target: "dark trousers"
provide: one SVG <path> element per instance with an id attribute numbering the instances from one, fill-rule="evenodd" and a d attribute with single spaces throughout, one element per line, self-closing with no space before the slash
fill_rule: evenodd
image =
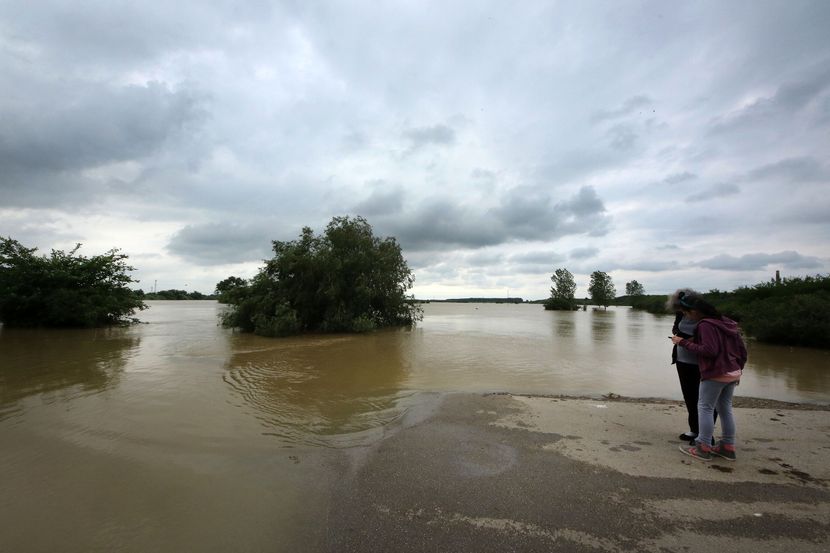
<path id="1" fill-rule="evenodd" d="M 695 434 L 699 433 L 698 411 L 697 407 L 699 395 L 700 374 L 698 365 L 685 363 L 677 361 L 676 365 L 681 387 L 682 393 L 688 414 L 688 422 L 690 431 Z M 717 410 L 714 413 L 714 421 L 717 421 Z"/>

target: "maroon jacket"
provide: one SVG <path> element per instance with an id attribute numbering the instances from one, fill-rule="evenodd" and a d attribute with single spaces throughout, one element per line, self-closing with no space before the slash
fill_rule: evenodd
<path id="1" fill-rule="evenodd" d="M 680 345 L 697 354 L 700 372 L 702 380 L 710 379 L 737 370 L 742 370 L 747 360 L 747 351 L 739 331 L 737 323 L 726 317 L 721 319 L 705 318 L 699 321 L 693 338 L 681 340 Z"/>

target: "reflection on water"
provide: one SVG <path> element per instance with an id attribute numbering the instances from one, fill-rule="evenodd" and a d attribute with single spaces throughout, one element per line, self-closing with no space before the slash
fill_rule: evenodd
<path id="1" fill-rule="evenodd" d="M 555 322 L 556 335 L 561 338 L 571 338 L 574 336 L 575 328 L 575 324 L 573 318 L 574 312 L 566 312 L 561 314 L 562 316 L 558 317 Z"/>
<path id="2" fill-rule="evenodd" d="M 234 336 L 234 352 L 228 362 L 224 380 L 244 402 L 267 429 L 266 434 L 274 435 L 290 443 L 311 443 L 319 445 L 344 445 L 342 437 L 335 442 L 330 438 L 350 434 L 356 440 L 361 432 L 380 428 L 400 415 L 397 402 L 405 395 L 400 389 L 409 368 L 402 354 L 402 343 L 407 338 L 406 331 L 391 330 L 362 336 L 317 336 L 275 340 L 246 335 Z"/>
<path id="3" fill-rule="evenodd" d="M 598 310 L 596 309 L 591 312 L 591 325 L 592 339 L 596 342 L 604 342 L 610 338 L 616 327 L 616 311 Z"/>
<path id="4" fill-rule="evenodd" d="M 80 395 L 99 392 L 115 385 L 128 357 L 140 344 L 139 337 L 127 335 L 127 330 L 122 328 L 66 330 L 40 329 L 11 329 L 0 326 L 0 420 L 20 411 L 20 400 L 33 395 L 40 395 L 44 402 L 70 401 Z"/>
<path id="5" fill-rule="evenodd" d="M 642 339 L 644 330 L 644 321 L 646 316 L 650 315 L 643 311 L 630 309 L 625 312 L 626 317 L 625 326 L 629 339 L 636 341 Z"/>

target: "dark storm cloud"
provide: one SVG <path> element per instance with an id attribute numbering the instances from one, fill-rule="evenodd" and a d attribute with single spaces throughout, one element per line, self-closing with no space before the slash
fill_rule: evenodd
<path id="1" fill-rule="evenodd" d="M 169 252 L 197 265 L 206 266 L 260 261 L 270 256 L 271 240 L 281 238 L 286 234 L 283 230 L 263 222 L 254 224 L 211 223 L 186 226 L 172 236 L 167 246 Z"/>
<path id="2" fill-rule="evenodd" d="M 188 92 L 173 92 L 158 83 L 145 86 L 116 87 L 93 85 L 79 85 L 59 102 L 44 105 L 39 102 L 4 110 L 0 115 L 3 124 L 0 128 L 0 162 L 5 167 L 33 170 L 65 171 L 97 166 L 106 163 L 140 158 L 157 150 L 168 137 L 196 119 L 200 113 L 196 98 Z"/>
<path id="3" fill-rule="evenodd" d="M 758 253 L 745 255 L 738 257 L 727 255 L 721 255 L 698 262 L 697 266 L 709 269 L 718 270 L 749 271 L 763 269 L 770 265 L 774 265 L 790 269 L 815 269 L 823 266 L 822 261 L 816 257 L 802 255 L 795 251 L 783 251 L 772 254 Z"/>
<path id="4" fill-rule="evenodd" d="M 0 197 L 7 206 L 37 206 L 88 202 L 102 199 L 113 190 L 90 181 L 81 171 L 117 162 L 139 161 L 160 151 L 170 140 L 201 120 L 203 113 L 197 96 L 187 91 L 172 91 L 159 84 L 119 87 L 74 82 L 75 87 L 59 99 L 46 95 L 24 103 L 0 105 L 0 165 L 3 169 L 0 179 Z M 111 181 L 110 185 L 118 187 L 118 181 Z"/>
<path id="5" fill-rule="evenodd" d="M 716 184 L 706 188 L 694 194 L 687 196 L 686 201 L 689 202 L 699 202 L 740 194 L 740 189 L 737 185 L 729 183 L 724 184 Z"/>
<path id="6" fill-rule="evenodd" d="M 501 203 L 498 207 L 485 211 L 467 206 L 461 206 L 449 201 L 434 200 L 424 204 L 415 210 L 383 221 L 382 228 L 399 239 L 404 248 L 414 250 L 444 250 L 455 247 L 478 248 L 496 245 L 518 240 L 553 240 L 569 235 L 587 234 L 595 236 L 607 233 L 610 222 L 603 203 L 593 188 L 585 186 L 565 201 L 555 202 L 549 195 L 539 193 L 531 189 L 515 189 L 501 198 Z"/>
<path id="7" fill-rule="evenodd" d="M 395 236 L 406 250 L 422 251 L 427 250 L 446 250 L 456 247 L 479 248 L 498 244 L 504 242 L 504 237 L 492 222 L 479 211 L 469 207 L 459 206 L 452 202 L 444 200 L 433 200 L 423 204 L 413 211 L 395 217 L 379 226 L 387 234 Z"/>

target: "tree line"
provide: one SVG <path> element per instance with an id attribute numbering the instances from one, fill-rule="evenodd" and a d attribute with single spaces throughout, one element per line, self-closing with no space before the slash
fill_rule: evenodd
<path id="1" fill-rule="evenodd" d="M 218 296 L 215 294 L 206 294 L 196 291 L 190 291 L 175 289 L 170 289 L 151 292 L 145 292 L 141 289 L 134 291 L 142 300 L 215 300 Z"/>
<path id="2" fill-rule="evenodd" d="M 557 268 L 551 277 L 552 285 L 549 298 L 543 303 L 546 310 L 576 310 L 580 304 L 575 297 L 577 287 L 572 273 L 567 268 Z M 610 275 L 602 271 L 595 271 L 591 274 L 588 289 L 591 302 L 606 309 L 617 302 L 616 288 Z M 626 295 L 630 297 L 642 296 L 646 293 L 643 286 L 636 279 L 626 283 Z"/>
<path id="3" fill-rule="evenodd" d="M 177 289 L 148 293 L 128 287 L 137 282 L 129 276 L 127 256 L 116 249 L 89 258 L 79 253 L 80 243 L 68 252 L 52 249 L 49 255 L 41 255 L 10 238 L 0 238 L 0 322 L 8 326 L 93 327 L 135 322 L 134 312 L 146 309 L 145 299 L 217 299 L 229 306 L 222 316 L 223 325 L 271 337 L 304 332 L 361 332 L 383 327 L 411 325 L 422 317 L 421 307 L 408 293 L 415 280 L 394 237 L 377 238 L 365 218 L 335 217 L 319 237 L 306 227 L 296 241 L 273 241 L 274 258 L 267 260 L 256 276 L 248 280 L 232 276 L 216 284 L 215 297 Z M 800 346 L 830 348 L 830 274 L 772 280 L 726 292 L 711 290 L 703 295 L 724 314 L 740 322 L 746 333 L 761 341 Z M 635 280 L 625 283 L 626 296 L 616 298 L 616 288 L 610 276 L 601 270 L 592 272 L 588 289 L 592 304 L 604 307 L 623 304 L 659 314 L 666 314 L 666 295 L 646 295 L 643 285 Z M 582 301 L 575 298 L 576 286 L 572 272 L 560 267 L 553 272 L 550 297 L 543 302 L 546 310 L 574 310 Z M 506 300 L 520 302 L 520 297 Z"/>

